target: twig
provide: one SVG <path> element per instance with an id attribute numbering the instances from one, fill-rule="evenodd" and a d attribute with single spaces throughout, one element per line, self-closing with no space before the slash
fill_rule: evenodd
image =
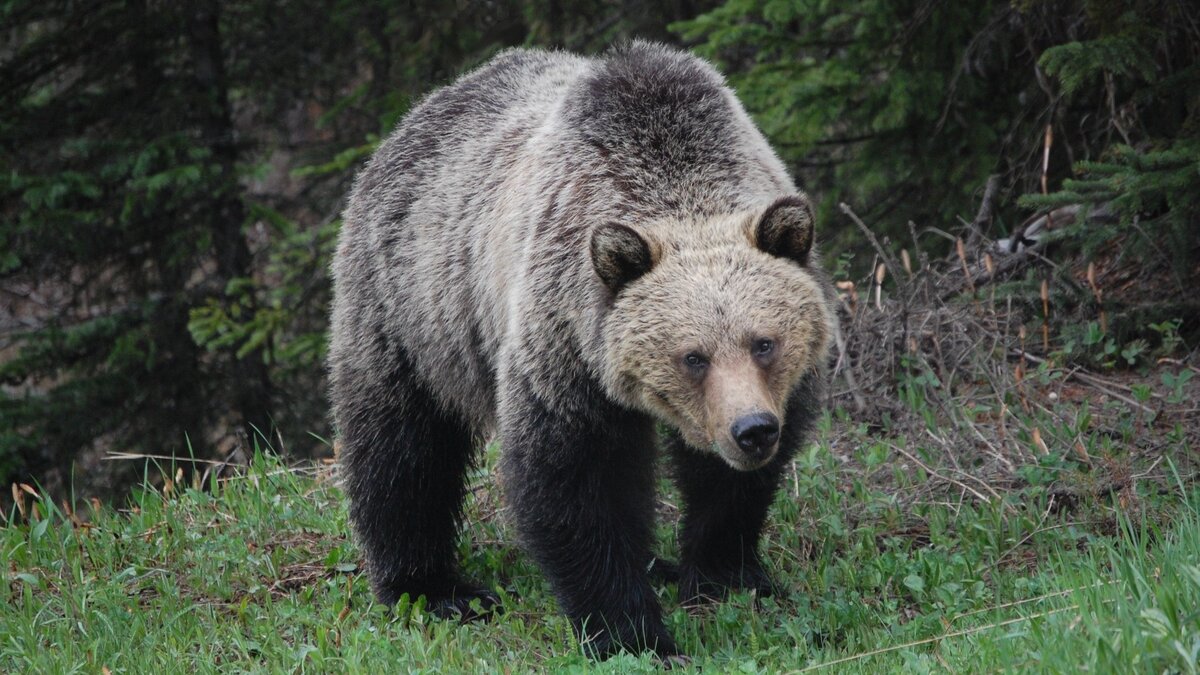
<path id="1" fill-rule="evenodd" d="M 1161 455 L 1156 458 L 1149 468 L 1142 472 L 1131 476 L 1131 480 L 1137 480 L 1149 476 L 1158 465 L 1165 458 Z"/>
<path id="2" fill-rule="evenodd" d="M 1043 240 L 1038 242 L 1017 252 L 1001 258 L 994 263 L 993 270 L 989 272 L 986 268 L 978 270 L 965 280 L 962 284 L 954 285 L 942 292 L 940 299 L 947 300 L 959 294 L 964 287 L 972 286 L 977 287 L 988 283 L 1004 276 L 1009 272 L 1023 266 L 1032 260 L 1040 257 L 1039 252 L 1044 246 Z"/>
<path id="3" fill-rule="evenodd" d="M 854 401 L 857 412 L 865 409 L 866 405 L 865 401 L 861 393 L 856 380 L 850 367 L 846 367 L 842 372 Z M 847 356 L 845 337 L 838 323 L 835 327 L 834 333 L 835 341 L 838 351 L 838 357 L 834 368 L 833 377 L 837 377 L 836 376 Z"/>
<path id="4" fill-rule="evenodd" d="M 961 482 L 943 475 L 898 445 L 889 443 L 895 450 L 918 465 L 931 476 L 938 479 L 955 485 L 969 492 L 982 502 L 990 503 L 990 499 L 980 492 Z"/>
<path id="5" fill-rule="evenodd" d="M 1037 527 L 1032 531 L 1027 534 L 1015 544 L 1009 548 L 1000 556 L 996 560 L 993 567 L 998 567 L 1012 553 L 1028 541 L 1036 534 L 1043 531 L 1041 528 L 1052 511 L 1055 505 L 1055 499 L 1053 494 L 1048 500 L 1047 506 L 1040 518 Z"/>
<path id="6" fill-rule="evenodd" d="M 874 234 L 849 206 L 845 203 L 840 203 L 839 207 L 862 231 L 886 266 L 890 269 L 901 294 L 906 293 L 906 284 L 901 273 L 903 269 L 896 260 L 880 243 Z"/>
<path id="7" fill-rule="evenodd" d="M 1164 358 L 1157 359 L 1157 364 L 1169 364 L 1179 366 L 1200 374 L 1200 368 L 1188 364 L 1183 360 L 1172 358 Z"/>
<path id="8" fill-rule="evenodd" d="M 999 449 L 991 442 L 968 420 L 963 420 L 966 425 L 975 435 L 979 440 L 987 446 L 989 453 L 1010 471 L 1016 470 L 1013 463 L 1007 458 L 1002 455 Z M 1001 424 L 1004 422 L 1001 419 Z"/>

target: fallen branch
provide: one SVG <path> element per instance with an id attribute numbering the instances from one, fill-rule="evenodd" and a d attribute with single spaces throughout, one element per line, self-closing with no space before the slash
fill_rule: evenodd
<path id="1" fill-rule="evenodd" d="M 1075 379 L 1091 386 L 1110 396 L 1139 409 L 1152 416 L 1157 414 L 1155 410 L 1115 391 L 1102 379 L 1077 369 L 1073 369 L 1065 372 L 1068 379 Z M 1035 355 L 1018 349 L 1010 351 L 1010 356 L 1022 357 L 1038 364 L 1048 363 L 1047 359 Z"/>

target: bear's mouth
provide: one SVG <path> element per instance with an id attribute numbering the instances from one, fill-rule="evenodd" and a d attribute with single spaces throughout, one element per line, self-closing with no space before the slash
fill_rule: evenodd
<path id="1" fill-rule="evenodd" d="M 750 472 L 764 467 L 773 460 L 778 450 L 778 445 L 761 456 L 754 457 L 750 456 L 732 444 L 728 444 L 718 441 L 714 441 L 709 445 L 710 450 L 714 452 L 732 468 L 742 472 Z"/>
<path id="2" fill-rule="evenodd" d="M 761 468 L 773 460 L 778 450 L 778 446 L 762 456 L 758 457 L 749 456 L 734 444 L 731 439 L 728 444 L 715 440 L 697 429 L 691 432 L 684 429 L 679 429 L 685 442 L 699 452 L 710 453 L 717 456 L 731 468 L 740 472 L 750 472 Z"/>

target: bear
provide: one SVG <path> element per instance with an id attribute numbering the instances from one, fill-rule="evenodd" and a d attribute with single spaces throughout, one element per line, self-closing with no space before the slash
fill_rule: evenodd
<path id="1" fill-rule="evenodd" d="M 622 649 L 679 658 L 652 584 L 656 473 L 660 451 L 682 498 L 677 571 L 679 598 L 686 603 L 717 599 L 735 589 L 777 590 L 757 547 L 785 467 L 810 432 L 823 404 L 830 338 L 834 330 L 833 293 L 814 246 L 814 210 L 715 67 L 694 55 L 655 43 L 633 41 L 594 57 L 533 49 L 510 49 L 420 101 L 378 148 L 354 180 L 335 254 L 329 366 L 332 412 L 340 444 L 339 464 L 353 531 L 363 552 L 373 592 L 382 604 L 425 595 L 427 609 L 440 616 L 473 619 L 498 609 L 498 594 L 461 575 L 456 558 L 467 475 L 484 441 L 499 443 L 498 475 L 507 515 L 521 546 L 539 567 L 589 655 L 601 658 Z"/>

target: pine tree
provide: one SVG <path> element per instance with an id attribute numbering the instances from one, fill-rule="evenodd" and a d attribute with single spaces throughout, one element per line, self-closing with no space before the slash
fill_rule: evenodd
<path id="1" fill-rule="evenodd" d="M 1066 189 L 1055 198 L 1031 198 L 1026 207 L 1074 200 L 1085 184 L 1071 180 L 1073 166 L 1088 177 L 1091 199 L 1117 199 L 1129 225 L 1133 212 L 1169 214 L 1173 234 L 1196 244 L 1194 159 L 1200 39 L 1200 6 L 1192 3 L 1122 0 L 997 1 L 950 3 L 927 0 L 823 2 L 811 0 L 730 0 L 717 9 L 674 27 L 699 50 L 722 63 L 752 113 L 794 168 L 802 185 L 821 199 L 826 222 L 842 222 L 835 205 L 848 201 L 876 227 L 907 240 L 907 222 L 947 229 L 977 207 L 981 189 L 991 174 L 1002 176 L 1001 221 L 1010 225 L 1027 214 L 1014 206 L 1016 196 L 1040 193 L 1046 127 L 1053 131 L 1048 183 Z M 1122 145 L 1149 152 L 1139 162 L 1163 166 L 1135 181 L 1131 155 Z M 832 228 L 836 247 L 853 247 L 854 228 Z M 1179 251 L 1191 250 L 1181 238 Z"/>
<path id="2" fill-rule="evenodd" d="M 6 111 L 0 132 L 3 268 L 9 306 L 27 316 L 29 303 L 45 302 L 29 330 L 16 333 L 19 352 L 0 366 L 0 378 L 9 385 L 0 401 L 0 467 L 36 475 L 98 441 L 117 448 L 167 452 L 184 448 L 183 430 L 202 430 L 218 421 L 270 429 L 271 383 L 260 359 L 212 359 L 192 341 L 186 328 L 192 305 L 220 295 L 229 280 L 251 274 L 251 254 L 241 230 L 246 217 L 238 183 L 239 159 L 217 2 L 164 4 L 135 2 L 9 2 L 3 8 L 3 23 L 16 34 L 16 46 L 0 68 L 0 107 Z"/>

